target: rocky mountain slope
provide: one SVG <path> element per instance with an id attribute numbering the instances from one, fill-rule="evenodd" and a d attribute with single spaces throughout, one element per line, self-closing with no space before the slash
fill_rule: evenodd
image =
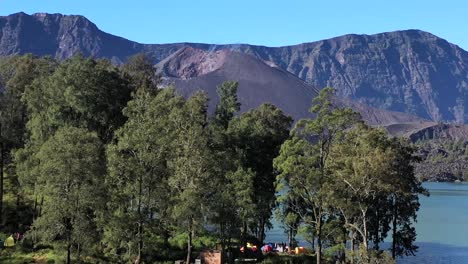
<path id="1" fill-rule="evenodd" d="M 188 47 L 184 47 L 155 66 L 163 77 L 165 86 L 174 85 L 180 93 L 187 96 L 201 89 L 207 92 L 210 98 L 210 110 L 212 111 L 217 102 L 216 87 L 226 80 L 235 80 L 239 82 L 238 96 L 242 103 L 241 112 L 257 107 L 266 101 L 279 107 L 296 120 L 307 117 L 311 117 L 309 110 L 313 99 L 318 93 L 317 89 L 290 73 L 277 67 L 273 67 L 262 61 L 240 52 L 227 50 L 209 51 Z M 341 107 L 350 107 L 361 114 L 364 119 L 371 125 L 386 125 L 405 122 L 419 122 L 423 120 L 412 115 L 373 108 L 368 106 L 345 98 L 336 97 L 334 104 Z"/>
<path id="2" fill-rule="evenodd" d="M 108 58 L 117 63 L 123 62 L 129 56 L 139 52 L 147 52 L 161 67 L 161 73 L 171 78 L 186 79 L 199 77 L 220 68 L 222 64 L 212 63 L 222 61 L 223 50 L 235 51 L 247 54 L 253 58 L 275 68 L 281 69 L 280 74 L 288 72 L 316 88 L 331 86 L 337 89 L 340 95 L 376 108 L 408 113 L 434 121 L 444 121 L 466 123 L 468 119 L 466 102 L 468 98 L 468 52 L 432 34 L 416 30 L 410 30 L 370 35 L 347 35 L 331 39 L 291 46 L 273 48 L 243 44 L 237 45 L 218 45 L 187 43 L 153 45 L 136 43 L 101 31 L 93 23 L 81 16 L 66 16 L 58 14 L 39 14 L 30 15 L 20 13 L 0 18 L 0 55 L 31 53 L 42 55 L 51 55 L 61 60 L 79 52 L 85 55 Z M 209 58 L 194 60 L 192 64 L 179 66 L 182 73 L 170 71 L 179 56 L 196 57 L 192 52 Z M 183 47 L 195 48 L 189 51 Z M 285 88 L 282 92 L 291 92 Z"/>
<path id="3" fill-rule="evenodd" d="M 199 90 L 203 90 L 207 92 L 210 99 L 210 110 L 213 111 L 217 101 L 216 87 L 226 80 L 235 80 L 239 82 L 238 97 L 241 104 L 241 112 L 257 107 L 261 104 L 267 102 L 272 103 L 296 119 L 310 116 L 308 111 L 313 98 L 317 95 L 318 91 L 290 73 L 280 69 L 271 67 L 259 60 L 246 54 L 224 50 L 211 53 L 203 50 L 186 47 L 177 52 L 175 56 L 162 61 L 157 66 L 163 75 L 164 85 L 174 85 L 182 95 L 188 96 Z"/>

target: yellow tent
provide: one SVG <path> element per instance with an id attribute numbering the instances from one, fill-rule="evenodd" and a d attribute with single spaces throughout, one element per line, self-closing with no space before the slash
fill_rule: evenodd
<path id="1" fill-rule="evenodd" d="M 5 241 L 4 244 L 5 247 L 13 247 L 15 244 L 13 236 L 8 237 Z"/>
<path id="2" fill-rule="evenodd" d="M 306 253 L 306 249 L 303 247 L 296 247 L 295 250 L 295 254 L 302 254 Z"/>

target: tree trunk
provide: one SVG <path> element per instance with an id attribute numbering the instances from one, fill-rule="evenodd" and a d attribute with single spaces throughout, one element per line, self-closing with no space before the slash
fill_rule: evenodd
<path id="1" fill-rule="evenodd" d="M 42 214 L 42 210 L 44 199 L 44 198 L 42 195 L 41 198 L 39 206 L 38 216 L 39 218 Z"/>
<path id="2" fill-rule="evenodd" d="M 68 242 L 67 249 L 67 257 L 66 264 L 71 264 L 71 246 L 70 242 Z"/>
<path id="3" fill-rule="evenodd" d="M 3 224 L 3 201 L 4 183 L 4 145 L 2 133 L 2 125 L 0 122 L 0 224 Z"/>
<path id="4" fill-rule="evenodd" d="M 34 204 L 33 206 L 32 219 L 35 220 L 36 220 L 37 214 L 37 207 L 38 201 L 37 194 L 35 194 Z M 37 187 L 34 187 L 34 193 L 36 188 Z"/>
<path id="5" fill-rule="evenodd" d="M 247 222 L 245 221 L 243 221 L 243 225 L 241 237 L 242 246 L 244 249 L 243 255 L 244 257 L 247 251 L 247 241 L 246 237 L 247 233 Z"/>
<path id="6" fill-rule="evenodd" d="M 355 252 L 354 253 L 355 247 L 355 237 L 354 232 L 352 232 L 351 239 L 351 250 L 352 254 L 350 255 L 352 255 L 351 259 L 351 263 L 354 264 Z"/>
<path id="7" fill-rule="evenodd" d="M 313 236 L 313 238 L 311 242 L 313 243 L 311 243 L 312 245 L 312 249 L 315 249 L 315 236 Z"/>
<path id="8" fill-rule="evenodd" d="M 19 210 L 21 199 L 21 195 L 19 189 L 20 187 L 18 186 L 16 197 L 16 210 L 20 211 Z"/>
<path id="9" fill-rule="evenodd" d="M 345 250 L 347 246 L 347 236 L 348 234 L 346 229 L 344 228 L 342 228 L 343 234 L 343 240 L 342 242 L 344 246 L 344 248 L 341 253 L 341 262 L 344 263 L 346 259 L 346 250 Z"/>
<path id="10" fill-rule="evenodd" d="M 368 249 L 368 238 L 367 221 L 367 216 L 365 210 L 361 210 L 363 218 L 363 244 L 366 250 Z"/>
<path id="11" fill-rule="evenodd" d="M 78 261 L 79 261 L 81 254 L 81 246 L 79 242 L 77 245 L 77 257 Z"/>
<path id="12" fill-rule="evenodd" d="M 266 221 L 262 218 L 261 222 L 260 220 L 260 225 L 258 234 L 258 238 L 257 236 L 259 242 L 263 245 L 264 239 L 265 222 Z"/>
<path id="13" fill-rule="evenodd" d="M 225 262 L 226 256 L 225 258 L 226 250 L 226 244 L 227 240 L 226 229 L 227 224 L 222 220 L 221 219 L 219 226 L 220 224 L 220 234 L 221 252 L 221 263 L 225 263 Z M 220 218 L 223 219 L 224 219 L 224 215 Z M 223 206 L 224 208 L 224 205 Z"/>
<path id="14" fill-rule="evenodd" d="M 191 260 L 192 247 L 193 231 L 193 219 L 189 219 L 189 226 L 187 250 L 186 264 L 189 264 Z"/>
<path id="15" fill-rule="evenodd" d="M 392 235 L 392 258 L 395 259 L 396 257 L 396 244 L 397 226 L 397 213 L 396 202 L 393 203 L 393 218 Z M 395 201 L 395 197 L 394 200 Z"/>
<path id="16" fill-rule="evenodd" d="M 135 262 L 135 264 L 139 264 L 141 262 L 141 258 L 143 245 L 143 241 L 142 236 L 143 228 L 142 217 L 143 219 L 142 212 L 142 207 L 141 209 L 142 203 L 142 198 L 143 200 L 142 193 L 142 176 L 140 175 L 139 183 L 138 210 L 138 253 L 137 258 Z"/>
<path id="17" fill-rule="evenodd" d="M 322 235 L 321 233 L 322 229 L 322 216 L 320 216 L 317 221 L 317 249 L 316 256 L 317 260 L 316 262 L 317 264 L 321 264 L 322 256 Z"/>
<path id="18" fill-rule="evenodd" d="M 379 209 L 377 209 L 376 212 L 376 220 L 377 226 L 375 232 L 374 244 L 374 248 L 377 252 L 378 251 L 380 250 L 379 243 L 380 243 L 379 239 L 379 235 L 380 219 Z"/>

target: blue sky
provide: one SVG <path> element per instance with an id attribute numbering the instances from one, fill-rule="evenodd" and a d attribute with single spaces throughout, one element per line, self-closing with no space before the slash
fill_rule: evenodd
<path id="1" fill-rule="evenodd" d="M 368 34 L 405 29 L 421 29 L 437 35 L 468 50 L 468 0 L 337 0 L 333 1 L 299 0 L 234 0 L 170 0 L 166 1 L 150 0 L 0 0 L 0 16 L 22 11 L 28 13 L 42 12 L 84 15 L 104 31 L 143 43 L 199 42 L 212 43 L 247 43 L 271 46 L 277 46 L 295 44 L 323 39 L 350 33 Z"/>

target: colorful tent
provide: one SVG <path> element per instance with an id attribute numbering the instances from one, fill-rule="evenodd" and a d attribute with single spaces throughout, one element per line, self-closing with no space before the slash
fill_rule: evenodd
<path id="1" fill-rule="evenodd" d="M 16 244 L 15 243 L 13 236 L 12 235 L 6 239 L 4 243 L 4 246 L 7 247 L 12 247 Z"/>
<path id="2" fill-rule="evenodd" d="M 257 246 L 249 242 L 248 244 L 247 242 L 247 249 L 249 249 L 254 252 L 256 252 L 258 250 Z M 240 250 L 242 252 L 244 252 L 245 248 L 244 250 L 244 247 L 241 247 Z"/>
<path id="3" fill-rule="evenodd" d="M 272 252 L 272 248 L 271 245 L 267 244 L 265 245 L 261 248 L 263 252 Z"/>
<path id="4" fill-rule="evenodd" d="M 306 251 L 304 247 L 296 247 L 295 250 L 295 254 L 302 254 L 306 253 Z"/>

